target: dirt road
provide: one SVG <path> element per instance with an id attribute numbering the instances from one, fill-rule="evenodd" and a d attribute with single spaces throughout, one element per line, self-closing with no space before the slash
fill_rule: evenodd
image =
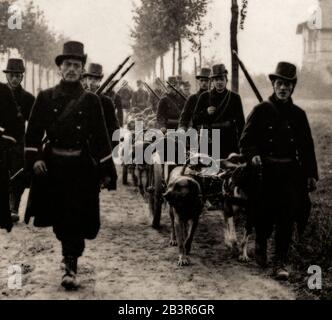
<path id="1" fill-rule="evenodd" d="M 79 260 L 79 276 L 81 287 L 79 291 L 69 293 L 64 291 L 60 284 L 62 272 L 60 268 L 61 254 L 60 246 L 50 229 L 38 229 L 20 222 L 10 234 L 0 230 L 0 299 L 209 299 L 213 300 L 226 299 L 296 299 L 295 294 L 291 287 L 284 284 L 280 284 L 269 277 L 270 270 L 263 272 L 252 262 L 244 265 L 229 256 L 224 247 L 222 231 L 222 216 L 217 212 L 206 212 L 202 217 L 194 240 L 191 260 L 192 266 L 181 268 L 177 266 L 177 248 L 169 246 L 168 217 L 167 210 L 163 212 L 162 220 L 163 228 L 158 232 L 149 226 L 149 214 L 147 205 L 133 187 L 124 187 L 120 184 L 117 192 L 103 192 L 101 197 L 102 219 L 102 227 L 97 240 L 87 242 L 85 256 Z M 20 265 L 22 270 L 22 289 L 8 289 L 8 268 L 12 265 Z M 20 215 L 23 216 L 25 201 L 23 201 Z"/>

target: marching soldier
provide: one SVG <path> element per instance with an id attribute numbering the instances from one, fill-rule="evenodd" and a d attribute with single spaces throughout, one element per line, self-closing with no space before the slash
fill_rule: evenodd
<path id="1" fill-rule="evenodd" d="M 21 170 L 24 166 L 24 137 L 25 127 L 29 117 L 35 99 L 33 95 L 23 89 L 21 85 L 25 68 L 22 59 L 9 59 L 7 65 L 7 69 L 2 71 L 6 74 L 8 88 L 9 87 L 13 94 L 17 109 L 21 127 L 20 131 L 22 134 L 15 145 L 8 154 L 9 159 L 8 159 L 10 170 L 10 175 L 13 176 Z M 13 180 L 10 186 L 10 202 L 11 214 L 13 222 L 19 222 L 19 217 L 18 212 L 21 198 L 25 188 L 29 186 L 28 182 L 28 178 L 26 174 L 20 174 L 18 179 Z"/>
<path id="2" fill-rule="evenodd" d="M 154 113 L 158 112 L 157 111 L 157 107 L 158 107 L 159 100 L 155 95 L 151 93 L 149 97 L 149 104 Z M 154 83 L 154 90 L 157 95 L 161 98 L 163 96 L 163 92 L 161 88 L 158 80 L 157 79 L 159 78 L 157 78 Z"/>
<path id="3" fill-rule="evenodd" d="M 77 260 L 83 253 L 85 246 L 85 239 L 96 239 L 100 226 L 99 199 L 100 187 L 105 187 L 111 190 L 116 188 L 116 173 L 111 153 L 111 148 L 100 100 L 94 93 L 85 91 L 80 81 L 87 57 L 84 53 L 84 47 L 82 43 L 74 41 L 69 41 L 63 45 L 63 53 L 57 56 L 55 60 L 62 78 L 59 84 L 52 88 L 40 92 L 33 107 L 28 125 L 26 136 L 25 151 L 26 168 L 34 173 L 24 222 L 29 223 L 30 218 L 34 216 L 34 225 L 38 227 L 47 227 L 52 226 L 57 239 L 61 242 L 66 271 L 61 284 L 67 290 L 75 289 L 79 286 L 76 278 L 77 268 Z"/>
<path id="4" fill-rule="evenodd" d="M 211 69 L 207 68 L 202 68 L 200 73 L 196 77 L 199 83 L 199 91 L 196 93 L 190 96 L 185 105 L 180 117 L 180 124 L 179 126 L 186 131 L 191 125 L 192 127 L 192 118 L 196 105 L 201 94 L 209 89 L 209 78 L 211 71 Z"/>
<path id="5" fill-rule="evenodd" d="M 11 230 L 13 225 L 9 203 L 9 167 L 7 153 L 12 146 L 17 142 L 24 133 L 24 129 L 22 129 L 21 120 L 18 115 L 16 105 L 10 89 L 4 84 L 0 83 L 0 229 L 6 229 L 9 233 Z"/>
<path id="6" fill-rule="evenodd" d="M 131 101 L 133 94 L 133 90 L 129 85 L 128 83 L 122 87 L 118 92 L 119 97 L 120 96 L 122 104 L 122 107 L 124 115 L 124 121 L 122 122 L 126 123 L 127 121 L 128 115 L 131 109 Z"/>
<path id="7" fill-rule="evenodd" d="M 106 91 L 106 96 L 110 97 L 112 100 L 115 108 L 116 114 L 120 127 L 122 127 L 124 123 L 124 117 L 123 113 L 122 100 L 119 94 L 114 91 L 114 87 L 111 91 L 110 89 Z M 111 84 L 115 82 L 113 81 L 111 81 Z"/>
<path id="8" fill-rule="evenodd" d="M 292 96 L 297 82 L 296 67 L 292 64 L 285 62 L 280 62 L 277 66 L 275 73 L 268 75 L 272 82 L 274 93 L 268 100 L 256 106 L 248 117 L 240 142 L 241 151 L 253 165 L 262 169 L 262 179 L 259 194 L 256 198 L 257 202 L 254 219 L 256 234 L 256 262 L 264 268 L 267 264 L 267 240 L 270 236 L 274 225 L 276 226 L 275 241 L 274 275 L 281 280 L 288 280 L 289 274 L 286 266 L 289 247 L 291 240 L 295 220 L 303 230 L 309 216 L 310 208 L 310 199 L 307 192 L 315 190 L 318 173 L 313 140 L 309 124 L 305 112 L 293 103 Z"/>
<path id="9" fill-rule="evenodd" d="M 137 108 L 141 111 L 143 111 L 148 105 L 149 96 L 148 92 L 144 90 L 144 85 L 142 80 L 138 80 L 137 83 L 138 90 L 133 93 L 132 102 L 132 106 L 133 108 Z"/>
<path id="10" fill-rule="evenodd" d="M 220 156 L 223 158 L 227 158 L 230 153 L 239 152 L 238 143 L 245 121 L 241 99 L 239 95 L 227 89 L 228 73 L 224 64 L 213 65 L 210 78 L 214 86 L 213 90 L 202 93 L 199 98 L 193 115 L 193 127 L 197 129 L 204 128 L 211 130 L 216 129 L 220 129 Z M 212 153 L 210 149 L 208 153 Z"/>
<path id="11" fill-rule="evenodd" d="M 179 119 L 184 106 L 184 101 L 175 90 L 168 86 L 168 93 L 164 95 L 159 102 L 157 112 L 157 123 L 160 130 L 165 134 L 167 131 L 167 129 L 177 129 L 179 123 Z M 178 85 L 177 84 L 177 78 L 172 76 L 168 78 L 168 82 L 174 86 Z"/>
<path id="12" fill-rule="evenodd" d="M 188 99 L 191 95 L 191 91 L 190 93 L 191 85 L 189 81 L 185 81 L 184 83 L 183 81 L 183 91 L 184 97 L 185 95 Z"/>
<path id="13" fill-rule="evenodd" d="M 119 122 L 116 116 L 115 112 L 115 108 L 112 99 L 105 95 L 101 93 L 100 98 L 103 108 L 106 124 L 107 129 L 112 142 L 112 148 L 114 148 L 117 144 L 118 139 L 112 139 L 114 132 L 120 128 Z M 99 87 L 100 87 L 100 83 L 103 78 L 103 74 L 102 65 L 94 63 L 88 65 L 88 70 L 83 76 L 86 80 L 87 91 L 96 92 Z"/>

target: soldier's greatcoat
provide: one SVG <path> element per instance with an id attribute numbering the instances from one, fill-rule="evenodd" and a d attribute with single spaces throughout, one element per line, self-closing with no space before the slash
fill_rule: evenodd
<path id="1" fill-rule="evenodd" d="M 159 128 L 174 129 L 178 129 L 179 119 L 184 106 L 184 101 L 178 94 L 174 95 L 166 94 L 159 102 L 157 112 L 157 123 Z"/>
<path id="2" fill-rule="evenodd" d="M 43 227 L 52 226 L 58 239 L 73 237 L 92 239 L 96 237 L 100 226 L 99 204 L 100 178 L 106 174 L 112 165 L 111 148 L 102 110 L 100 99 L 94 94 L 90 92 L 85 92 L 82 86 L 79 82 L 72 84 L 61 81 L 59 85 L 39 93 L 31 114 L 26 135 L 25 152 L 26 166 L 28 170 L 32 170 L 34 163 L 38 160 L 45 160 L 48 171 L 46 175 L 34 176 L 27 207 L 25 221 L 28 222 L 31 216 L 35 217 L 34 222 L 35 226 Z M 59 115 L 67 109 L 71 100 L 81 102 L 61 121 L 57 121 Z M 44 140 L 49 141 L 43 146 Z M 45 132 L 47 139 L 43 139 Z"/>
<path id="3" fill-rule="evenodd" d="M 181 114 L 180 118 L 180 122 L 179 126 L 183 128 L 188 129 L 192 124 L 192 120 L 193 114 L 199 98 L 202 93 L 206 91 L 201 89 L 196 93 L 190 96 L 187 101 Z"/>
<path id="4" fill-rule="evenodd" d="M 0 227 L 10 231 L 12 227 L 12 223 L 9 205 L 9 177 L 7 157 L 8 147 L 20 138 L 24 132 L 20 125 L 20 121 L 18 117 L 17 110 L 11 91 L 6 85 L 0 83 L 0 129 L 5 136 L 0 137 Z"/>
<path id="5" fill-rule="evenodd" d="M 120 125 L 117 117 L 114 104 L 111 98 L 103 94 L 100 97 L 104 113 L 106 124 L 111 142 L 112 148 L 113 148 L 119 143 L 116 140 L 112 141 L 113 134 L 116 130 L 120 129 Z"/>
<path id="6" fill-rule="evenodd" d="M 230 153 L 237 152 L 239 151 L 238 144 L 239 139 L 244 126 L 245 121 L 241 99 L 239 95 L 231 91 L 226 89 L 221 93 L 217 92 L 215 88 L 214 90 L 202 93 L 199 98 L 193 115 L 193 127 L 197 129 L 203 128 L 210 129 L 220 129 L 220 156 L 224 158 L 228 157 Z M 216 111 L 213 115 L 209 115 L 207 109 L 211 106 L 216 107 Z"/>
<path id="7" fill-rule="evenodd" d="M 148 106 L 149 100 L 149 96 L 148 92 L 142 89 L 139 89 L 133 93 L 132 100 L 132 108 L 137 108 L 141 111 L 142 111 Z"/>
<path id="8" fill-rule="evenodd" d="M 10 174 L 13 175 L 17 172 L 24 167 L 24 135 L 26 123 L 29 119 L 32 107 L 34 103 L 35 99 L 33 95 L 26 91 L 20 86 L 16 87 L 18 88 L 11 89 L 13 94 L 17 109 L 21 127 L 20 130 L 22 133 L 18 140 L 18 142 L 11 150 L 8 155 L 9 157 L 8 161 L 9 161 Z M 28 186 L 28 180 L 26 176 L 24 178 L 23 175 L 21 179 L 16 180 L 15 185 L 11 185 L 13 189 L 23 189 Z"/>

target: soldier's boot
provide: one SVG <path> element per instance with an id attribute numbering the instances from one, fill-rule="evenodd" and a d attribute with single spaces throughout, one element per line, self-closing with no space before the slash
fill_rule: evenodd
<path id="1" fill-rule="evenodd" d="M 273 271 L 273 276 L 274 276 L 276 280 L 285 281 L 286 281 L 289 279 L 289 275 L 290 275 L 288 270 L 287 269 L 286 264 L 282 261 L 281 260 L 277 260 L 276 262 L 275 260 Z"/>
<path id="2" fill-rule="evenodd" d="M 11 218 L 13 223 L 15 223 L 19 222 L 20 218 L 19 217 L 19 207 L 22 195 L 24 191 L 25 190 L 20 190 L 16 189 L 18 190 L 12 190 L 10 193 L 10 200 Z"/>
<path id="3" fill-rule="evenodd" d="M 77 290 L 78 288 L 78 282 L 76 278 L 77 270 L 77 257 L 70 256 L 66 256 L 64 257 L 65 267 L 65 273 L 62 279 L 61 285 L 67 290 Z"/>
<path id="4" fill-rule="evenodd" d="M 11 218 L 13 223 L 15 223 L 19 222 L 20 219 L 19 216 L 18 212 L 11 212 Z"/>
<path id="5" fill-rule="evenodd" d="M 256 262 L 260 267 L 265 268 L 267 267 L 267 240 L 265 239 L 259 239 L 261 240 L 256 239 L 255 246 L 255 256 Z"/>

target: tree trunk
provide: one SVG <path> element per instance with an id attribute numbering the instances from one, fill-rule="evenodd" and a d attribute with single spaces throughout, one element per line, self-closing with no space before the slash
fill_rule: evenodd
<path id="1" fill-rule="evenodd" d="M 175 63 L 176 55 L 176 44 L 174 41 L 173 46 L 173 53 L 172 68 L 172 74 L 174 77 L 175 73 L 175 71 L 176 61 Z"/>
<path id="2" fill-rule="evenodd" d="M 48 68 L 46 72 L 46 76 L 47 88 L 51 87 L 50 86 L 50 80 L 49 82 L 50 78 L 50 71 Z"/>
<path id="3" fill-rule="evenodd" d="M 201 36 L 199 39 L 199 68 L 201 71 L 202 65 L 202 47 Z"/>
<path id="4" fill-rule="evenodd" d="M 238 34 L 238 23 L 239 9 L 238 5 L 237 0 L 232 0 L 232 5 L 231 10 L 232 16 L 230 30 L 231 47 L 232 67 L 232 91 L 238 93 L 239 89 L 239 67 L 238 62 L 234 56 L 233 54 L 233 50 L 238 51 L 237 32 Z"/>
<path id="5" fill-rule="evenodd" d="M 35 95 L 36 95 L 35 88 L 35 66 L 33 62 L 32 63 L 32 94 Z"/>
<path id="6" fill-rule="evenodd" d="M 55 86 L 56 78 L 56 72 L 54 68 L 52 71 L 52 80 L 53 86 L 52 84 L 53 88 Z"/>
<path id="7" fill-rule="evenodd" d="M 23 82 L 24 80 L 23 85 L 24 89 L 26 89 L 27 81 L 27 69 L 28 71 L 27 65 L 27 61 L 28 60 L 24 59 L 25 71 L 24 78 Z"/>
<path id="8" fill-rule="evenodd" d="M 178 75 L 181 76 L 182 76 L 182 42 L 180 38 L 178 41 Z"/>
<path id="9" fill-rule="evenodd" d="M 163 82 L 165 77 L 164 70 L 164 57 L 162 54 L 160 57 L 160 77 Z"/>
<path id="10" fill-rule="evenodd" d="M 37 93 L 41 90 L 42 86 L 42 78 L 43 70 L 41 66 L 39 64 L 38 69 L 38 84 Z"/>
<path id="11" fill-rule="evenodd" d="M 195 56 L 194 61 L 194 69 L 195 77 L 196 77 L 198 73 L 197 70 L 197 61 Z M 198 90 L 197 81 L 195 81 L 195 90 L 197 91 Z"/>

